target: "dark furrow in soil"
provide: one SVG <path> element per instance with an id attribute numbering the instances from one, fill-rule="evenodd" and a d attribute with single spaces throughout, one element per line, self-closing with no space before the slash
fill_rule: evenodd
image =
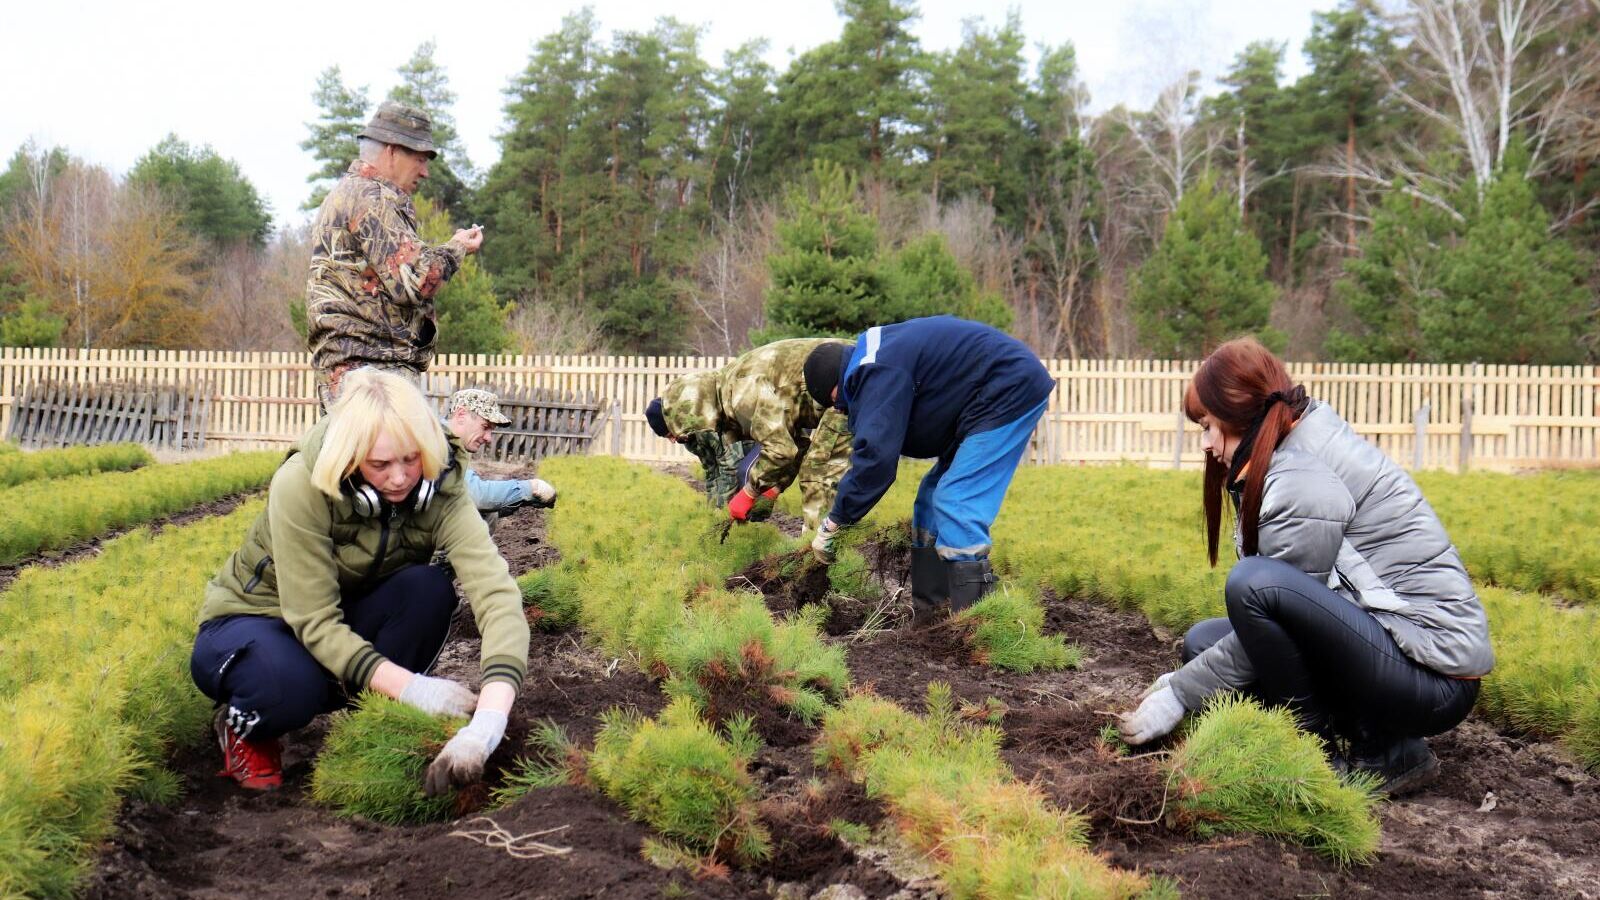
<path id="1" fill-rule="evenodd" d="M 58 550 L 48 551 L 9 565 L 0 566 L 0 591 L 5 590 L 24 568 L 31 566 L 55 567 L 72 563 L 96 554 L 104 543 L 139 528 L 148 528 L 154 534 L 168 527 L 183 526 L 207 517 L 226 515 L 248 500 L 261 494 L 258 489 L 229 495 L 194 506 L 174 514 L 112 531 L 90 540 L 81 542 Z"/>

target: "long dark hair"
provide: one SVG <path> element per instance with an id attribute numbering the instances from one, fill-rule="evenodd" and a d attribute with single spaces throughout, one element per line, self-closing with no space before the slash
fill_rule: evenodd
<path id="1" fill-rule="evenodd" d="M 1208 414 L 1228 432 L 1241 437 L 1230 466 L 1207 454 L 1203 491 L 1209 560 L 1214 567 L 1217 562 L 1218 542 L 1224 496 L 1230 486 L 1237 486 L 1239 472 L 1243 472 L 1242 495 L 1238 511 L 1244 556 L 1258 554 L 1258 524 L 1264 484 L 1271 457 L 1309 403 L 1304 387 L 1293 383 L 1283 362 L 1253 338 L 1242 338 L 1223 343 L 1202 362 L 1187 389 L 1184 400 L 1185 415 L 1195 423 Z"/>

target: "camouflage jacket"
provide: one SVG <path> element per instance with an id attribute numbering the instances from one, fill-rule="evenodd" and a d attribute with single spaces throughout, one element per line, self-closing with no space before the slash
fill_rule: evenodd
<path id="1" fill-rule="evenodd" d="M 774 487 L 784 489 L 794 481 L 809 440 L 803 433 L 818 426 L 825 412 L 806 391 L 803 372 L 805 359 L 824 340 L 818 339 L 791 339 L 768 344 L 745 353 L 716 371 L 689 375 L 671 385 L 663 395 L 663 413 L 673 434 L 688 434 L 709 430 L 718 432 L 727 446 L 749 439 L 761 444 L 761 454 L 750 469 L 749 481 L 756 491 Z"/>
<path id="2" fill-rule="evenodd" d="M 422 373 L 431 361 L 437 341 L 436 314 L 432 299 L 440 286 L 455 274 L 465 255 L 465 248 L 455 241 L 429 247 L 418 237 L 416 213 L 410 197 L 392 183 L 377 177 L 370 165 L 357 160 L 324 200 L 312 230 L 310 269 L 306 293 L 308 340 L 313 366 L 324 381 L 334 370 L 367 363 L 399 364 Z"/>

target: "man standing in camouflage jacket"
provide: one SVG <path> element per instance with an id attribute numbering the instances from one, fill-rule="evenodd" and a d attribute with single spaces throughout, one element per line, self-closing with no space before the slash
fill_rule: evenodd
<path id="1" fill-rule="evenodd" d="M 651 406 L 658 412 L 646 415 L 659 435 L 673 437 L 693 449 L 707 437 L 718 436 L 722 451 L 712 453 L 724 490 L 712 492 L 713 475 L 708 464 L 707 483 L 715 501 L 726 503 L 731 519 L 746 520 L 762 495 L 772 498 L 799 478 L 806 526 L 813 528 L 831 505 L 838 485 L 849 467 L 851 436 L 842 412 L 821 407 L 806 390 L 804 363 L 810 352 L 827 341 L 818 339 L 796 339 L 775 342 L 749 351 L 718 370 L 687 376 L 671 384 Z M 754 441 L 757 446 L 740 463 L 730 449 L 740 441 Z"/>
<path id="2" fill-rule="evenodd" d="M 385 101 L 358 138 L 359 157 L 322 203 L 311 236 L 312 247 L 306 300 L 309 348 L 324 406 L 337 399 L 340 377 L 351 368 L 373 366 L 416 378 L 426 371 L 437 345 L 437 318 L 432 297 L 455 274 L 465 256 L 478 251 L 483 239 L 481 227 L 460 230 L 445 244 L 428 247 L 417 234 L 417 216 L 410 198 L 437 152 L 431 137 L 431 121 L 423 110 Z"/>

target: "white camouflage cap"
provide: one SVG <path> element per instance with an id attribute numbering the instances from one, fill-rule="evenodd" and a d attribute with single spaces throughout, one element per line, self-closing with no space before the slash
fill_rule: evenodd
<path id="1" fill-rule="evenodd" d="M 511 420 L 501 412 L 497 396 L 490 391 L 479 389 L 465 389 L 456 392 L 451 397 L 447 414 L 452 414 L 458 409 L 465 409 L 480 416 L 486 421 L 496 425 L 507 425 Z"/>

